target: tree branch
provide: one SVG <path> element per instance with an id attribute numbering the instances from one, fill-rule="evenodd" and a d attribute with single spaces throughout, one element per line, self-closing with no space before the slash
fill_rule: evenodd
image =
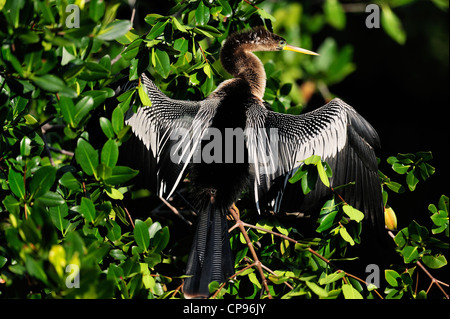
<path id="1" fill-rule="evenodd" d="M 254 263 L 259 272 L 262 282 L 263 285 L 268 295 L 268 299 L 272 299 L 267 283 L 267 280 L 265 276 L 262 268 L 262 264 L 259 259 L 254 248 L 250 239 L 244 227 L 245 223 L 241 221 L 239 215 L 234 209 L 229 210 L 235 220 L 235 221 L 244 237 L 254 260 Z"/>

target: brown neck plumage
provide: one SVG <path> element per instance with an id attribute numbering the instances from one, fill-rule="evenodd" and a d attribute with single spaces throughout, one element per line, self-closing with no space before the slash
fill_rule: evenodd
<path id="1" fill-rule="evenodd" d="M 251 92 L 253 95 L 261 99 L 263 98 L 266 82 L 266 76 L 263 64 L 253 52 L 254 51 L 260 51 L 261 49 L 258 43 L 258 37 L 249 38 L 246 33 L 232 35 L 225 43 L 223 46 L 220 54 L 221 62 L 225 70 L 235 77 L 244 80 L 249 84 Z"/>

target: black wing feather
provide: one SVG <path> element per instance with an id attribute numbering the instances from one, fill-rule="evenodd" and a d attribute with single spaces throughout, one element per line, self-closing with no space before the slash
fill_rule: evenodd
<path id="1" fill-rule="evenodd" d="M 136 164 L 141 171 L 140 177 L 145 179 L 146 185 L 150 185 L 162 197 L 169 197 L 184 176 L 186 171 L 186 166 L 184 162 L 176 162 L 171 159 L 173 150 L 180 146 L 180 138 L 183 136 L 178 132 L 188 132 L 192 126 L 193 121 L 200 107 L 200 102 L 173 100 L 164 95 L 146 75 L 142 73 L 141 80 L 145 87 L 152 104 L 150 107 L 141 107 L 134 113 L 131 108 L 126 114 L 125 123 L 131 126 L 134 136 L 134 143 L 129 143 L 129 146 L 133 147 L 133 153 L 138 151 Z M 184 143 L 190 143 L 189 139 L 185 139 Z"/>
<path id="2" fill-rule="evenodd" d="M 351 107 L 339 99 L 334 99 L 326 105 L 314 111 L 297 116 L 293 115 L 276 113 L 263 108 L 259 105 L 250 107 L 248 111 L 247 127 L 252 127 L 263 121 L 266 131 L 273 130 L 277 134 L 266 134 L 277 141 L 271 144 L 272 159 L 277 165 L 276 170 L 268 173 L 264 171 L 264 165 L 257 160 L 251 164 L 251 172 L 254 185 L 255 198 L 259 210 L 272 210 L 276 212 L 306 212 L 317 207 L 324 198 L 330 193 L 330 189 L 326 187 L 318 180 L 315 189 L 307 195 L 303 195 L 299 183 L 291 184 L 287 181 L 302 164 L 303 160 L 314 154 L 319 156 L 329 164 L 333 172 L 333 176 L 330 180 L 332 188 L 353 182 L 354 184 L 337 190 L 346 202 L 365 213 L 366 218 L 370 219 L 378 228 L 384 227 L 384 219 L 381 189 L 377 171 L 377 163 L 373 147 L 379 146 L 379 139 L 377 133 L 370 124 Z M 247 144 L 250 154 L 260 152 L 268 142 L 252 138 L 248 135 Z"/>

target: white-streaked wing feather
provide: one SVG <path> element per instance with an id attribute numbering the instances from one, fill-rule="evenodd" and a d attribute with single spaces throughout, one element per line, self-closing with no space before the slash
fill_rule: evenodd
<path id="1" fill-rule="evenodd" d="M 378 179 L 376 160 L 373 147 L 379 145 L 378 137 L 374 129 L 351 107 L 339 99 L 334 99 L 326 105 L 314 111 L 297 116 L 272 112 L 259 106 L 248 108 L 247 131 L 264 129 L 268 136 L 263 139 L 247 134 L 247 145 L 250 156 L 250 171 L 253 182 L 253 189 L 258 210 L 272 210 L 276 212 L 307 208 L 310 202 L 316 201 L 330 191 L 318 182 L 315 190 L 306 196 L 302 195 L 299 185 L 291 185 L 288 180 L 302 164 L 304 160 L 313 155 L 318 155 L 331 166 L 334 176 L 330 179 L 332 187 L 355 181 L 356 185 L 353 189 L 343 191 L 347 201 L 360 209 L 369 211 L 370 217 L 379 221 L 382 211 L 381 190 Z M 269 154 L 273 165 L 262 160 L 265 154 Z"/>

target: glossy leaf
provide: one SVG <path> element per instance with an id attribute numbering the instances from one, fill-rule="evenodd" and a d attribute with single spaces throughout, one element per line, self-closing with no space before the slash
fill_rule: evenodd
<path id="1" fill-rule="evenodd" d="M 99 33 L 96 37 L 99 39 L 107 41 L 114 40 L 124 35 L 129 31 L 132 26 L 130 21 L 126 20 L 118 20 L 109 24 L 99 32 Z"/>
<path id="2" fill-rule="evenodd" d="M 56 76 L 51 74 L 47 74 L 42 76 L 34 76 L 31 78 L 36 85 L 41 88 L 49 92 L 57 92 L 66 97 L 74 98 L 77 96 L 76 91 L 66 85 L 63 80 Z"/>
<path id="3" fill-rule="evenodd" d="M 364 218 L 364 214 L 360 211 L 353 207 L 349 205 L 344 205 L 343 208 L 344 213 L 352 220 L 356 221 L 357 222 L 361 222 Z"/>
<path id="4" fill-rule="evenodd" d="M 158 50 L 153 51 L 153 56 L 155 60 L 155 66 L 154 64 L 155 69 L 163 78 L 167 78 L 169 74 L 170 70 L 170 60 L 169 55 L 164 51 L 160 50 L 156 49 Z"/>
<path id="5" fill-rule="evenodd" d="M 119 106 L 115 108 L 112 115 L 112 127 L 115 133 L 118 134 L 120 133 L 124 126 L 124 114 L 121 108 Z"/>
<path id="6" fill-rule="evenodd" d="M 20 198 L 24 198 L 25 196 L 25 186 L 24 179 L 22 174 L 11 169 L 10 170 L 8 176 L 9 187 L 14 194 L 15 195 Z"/>
<path id="7" fill-rule="evenodd" d="M 195 15 L 197 23 L 201 25 L 206 25 L 208 22 L 210 17 L 210 13 L 209 9 L 203 2 L 203 0 L 200 0 L 197 8 L 195 11 Z"/>
<path id="8" fill-rule="evenodd" d="M 92 201 L 89 199 L 85 197 L 84 196 L 81 200 L 80 212 L 86 220 L 87 222 L 92 223 L 93 223 L 96 217 L 96 210 L 94 205 Z"/>
<path id="9" fill-rule="evenodd" d="M 75 111 L 73 115 L 73 121 L 77 126 L 81 121 L 92 109 L 94 105 L 94 101 L 92 97 L 88 96 L 84 96 L 80 101 L 76 103 L 75 107 Z"/>
<path id="10" fill-rule="evenodd" d="M 30 188 L 31 196 L 38 197 L 44 194 L 49 191 L 53 184 L 55 180 L 56 176 L 56 169 L 51 166 L 45 166 L 38 169 L 35 173 L 32 179 L 30 184 Z"/>
<path id="11" fill-rule="evenodd" d="M 97 167 L 99 163 L 98 158 L 98 154 L 96 150 L 92 146 L 89 142 L 85 141 L 84 139 L 80 138 L 77 143 L 77 146 L 75 152 L 75 157 L 78 163 L 86 174 L 91 176 L 95 174 Z"/>
<path id="12" fill-rule="evenodd" d="M 106 137 L 111 139 L 115 137 L 115 133 L 110 120 L 104 117 L 100 117 L 99 119 L 100 125 L 101 128 Z"/>
<path id="13" fill-rule="evenodd" d="M 109 139 L 104 145 L 101 152 L 101 162 L 108 166 L 112 168 L 116 165 L 119 155 L 119 149 L 117 144 L 115 140 Z"/>
<path id="14" fill-rule="evenodd" d="M 116 185 L 124 183 L 128 181 L 137 175 L 139 172 L 128 167 L 124 166 L 116 166 L 112 169 L 112 173 L 110 177 L 106 179 L 105 180 L 106 183 L 112 185 Z"/>
<path id="15" fill-rule="evenodd" d="M 350 284 L 344 284 L 342 287 L 342 291 L 345 298 L 346 299 L 363 299 L 362 295 Z"/>
<path id="16" fill-rule="evenodd" d="M 146 251 L 148 248 L 150 244 L 150 239 L 148 227 L 145 222 L 144 222 L 140 220 L 136 220 L 135 223 L 135 227 L 133 232 L 134 238 L 137 244 L 142 250 Z"/>

